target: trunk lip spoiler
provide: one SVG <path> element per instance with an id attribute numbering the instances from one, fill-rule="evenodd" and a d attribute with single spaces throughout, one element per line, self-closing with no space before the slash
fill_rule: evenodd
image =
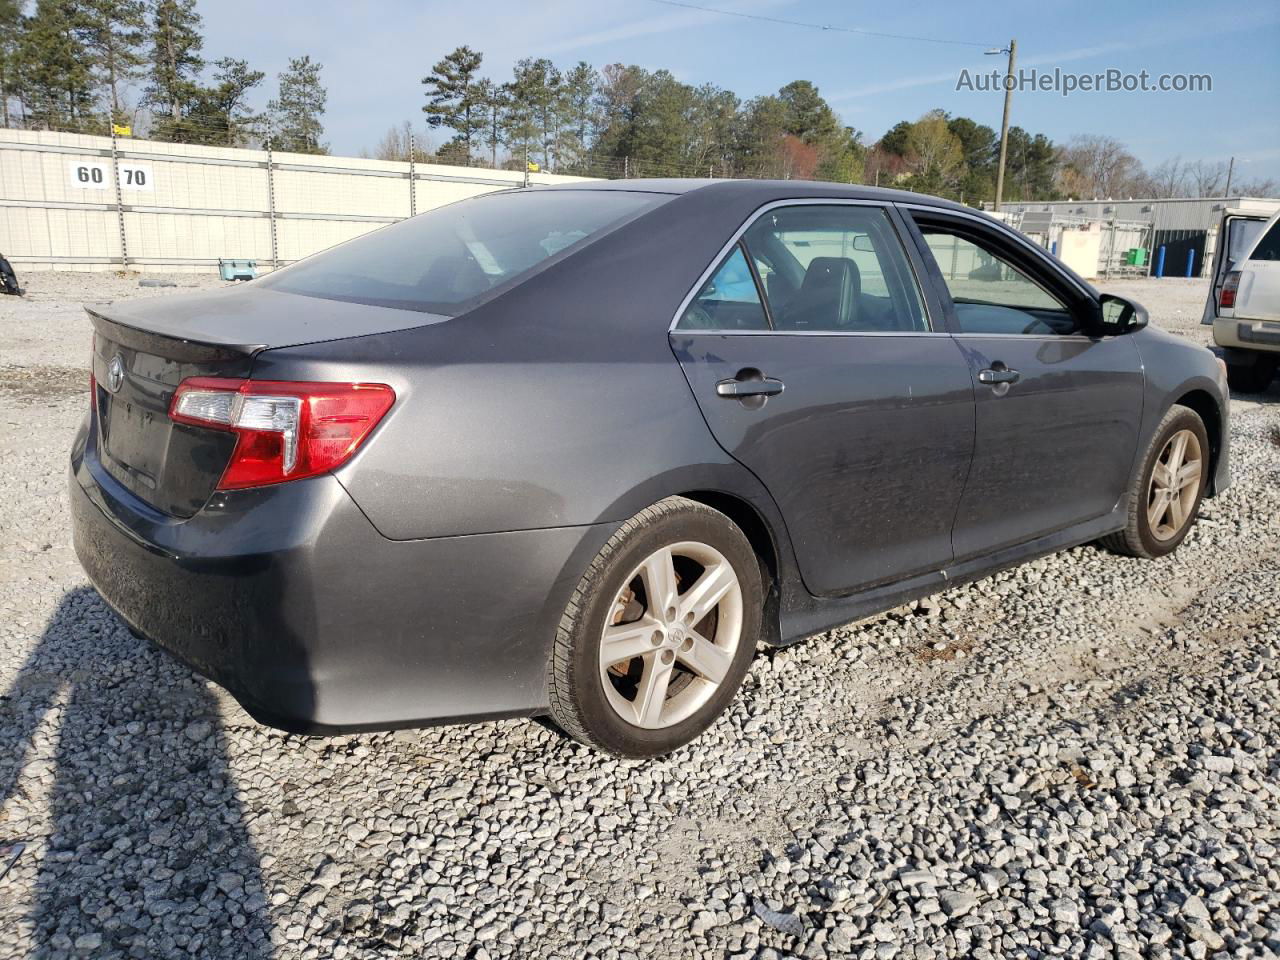
<path id="1" fill-rule="evenodd" d="M 148 330 L 111 318 L 97 308 L 85 306 L 85 310 L 100 334 L 114 342 L 129 349 L 161 356 L 180 362 L 211 362 L 252 357 L 269 347 L 263 343 L 211 343 Z"/>

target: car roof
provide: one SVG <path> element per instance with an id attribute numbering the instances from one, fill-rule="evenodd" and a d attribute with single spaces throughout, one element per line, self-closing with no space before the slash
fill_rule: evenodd
<path id="1" fill-rule="evenodd" d="M 790 199 L 827 198 L 868 200 L 890 203 L 913 203 L 974 213 L 975 209 L 939 197 L 900 190 L 857 184 L 817 181 L 689 178 L 634 178 L 628 179 L 581 181 L 567 184 L 539 185 L 533 189 L 554 190 L 624 191 L 672 194 L 685 194 L 704 191 L 733 193 L 735 197 L 755 194 L 761 203 Z"/>

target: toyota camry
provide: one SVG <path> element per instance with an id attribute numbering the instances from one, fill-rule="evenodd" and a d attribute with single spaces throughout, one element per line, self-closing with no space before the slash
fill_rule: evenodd
<path id="1" fill-rule="evenodd" d="M 1151 560 L 1173 552 L 1191 528 L 1201 501 L 1228 485 L 1228 396 L 1223 368 L 1208 350 L 1150 327 L 1141 305 L 1098 291 L 1002 222 L 952 202 L 901 192 L 822 183 L 643 180 L 517 190 L 474 197 L 376 231 L 236 288 L 93 308 L 92 396 L 69 463 L 76 552 L 95 586 L 133 629 L 227 689 L 262 723 L 314 733 L 546 715 L 571 736 L 620 756 L 663 754 L 695 738 L 732 702 L 758 644 L 784 644 L 1052 551 L 1092 541 Z"/>

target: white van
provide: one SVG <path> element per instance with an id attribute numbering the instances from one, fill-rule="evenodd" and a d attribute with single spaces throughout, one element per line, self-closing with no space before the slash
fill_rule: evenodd
<path id="1" fill-rule="evenodd" d="M 1280 364 L 1280 213 L 1253 208 L 1228 208 L 1224 213 L 1214 258 L 1213 278 L 1202 322 L 1213 326 L 1213 337 L 1227 366 L 1230 387 L 1234 392 L 1248 393 L 1265 391 L 1270 384 Z"/>

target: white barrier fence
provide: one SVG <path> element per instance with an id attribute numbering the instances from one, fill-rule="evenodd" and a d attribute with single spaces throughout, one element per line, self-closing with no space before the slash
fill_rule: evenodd
<path id="1" fill-rule="evenodd" d="M 64 133 L 0 129 L 0 253 L 25 270 L 130 270 L 162 272 L 210 272 L 220 259 L 255 259 L 261 272 L 293 261 L 377 227 L 469 196 L 523 185 L 522 172 L 121 139 Z M 527 179 L 538 185 L 587 179 L 535 173 Z"/>

